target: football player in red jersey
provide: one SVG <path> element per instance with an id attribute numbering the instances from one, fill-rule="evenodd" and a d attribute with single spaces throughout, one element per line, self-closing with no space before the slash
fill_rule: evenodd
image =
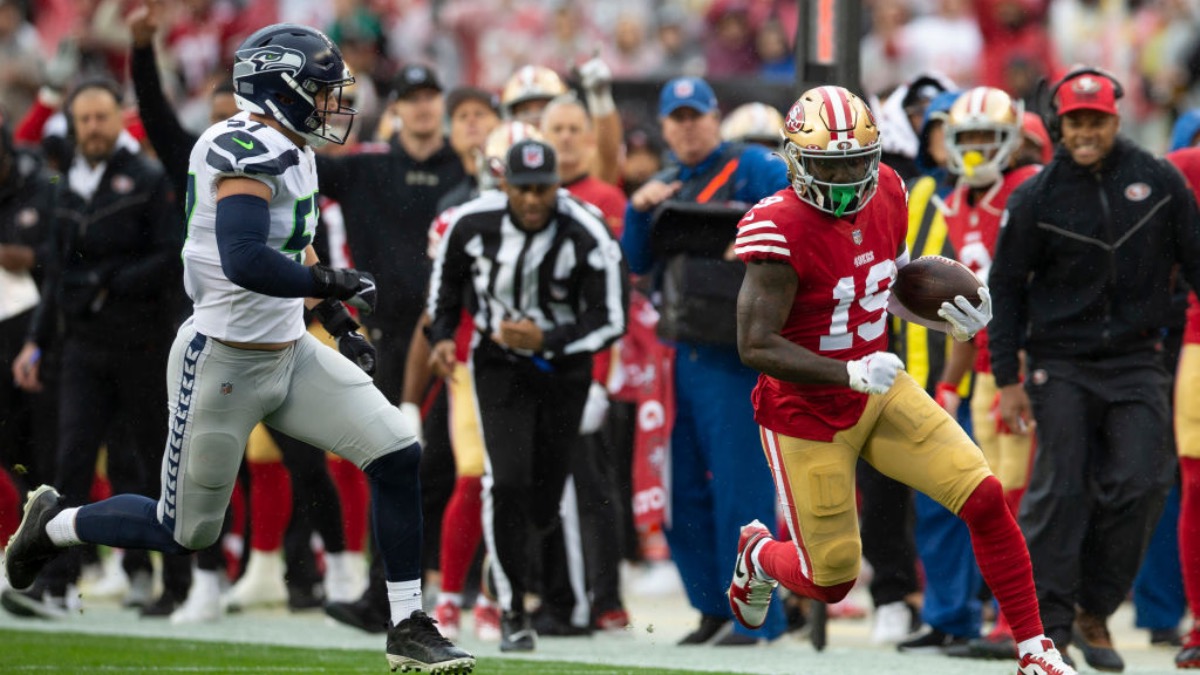
<path id="1" fill-rule="evenodd" d="M 784 153 L 793 185 L 757 203 L 740 222 L 734 253 L 748 265 L 738 304 L 738 347 L 743 362 L 763 373 L 752 396 L 763 445 L 793 542 L 777 542 L 760 522 L 744 525 L 728 599 L 738 621 L 752 628 L 765 616 L 774 587 L 780 583 L 796 594 L 832 603 L 845 597 L 859 575 L 861 550 L 854 496 L 854 468 L 860 456 L 885 474 L 926 493 L 967 522 L 982 574 L 1011 622 L 1020 650 L 1019 674 L 1042 675 L 1076 673 L 1042 631 L 1029 558 L 1016 522 L 1004 503 L 1002 488 L 972 440 L 903 370 L 899 358 L 885 351 L 887 310 L 966 341 L 990 321 L 990 295 L 983 288 L 978 309 L 961 296 L 941 307 L 942 322 L 923 321 L 890 299 L 889 287 L 906 260 L 907 198 L 898 174 L 879 163 L 879 130 L 861 98 L 838 86 L 821 86 L 803 93 L 785 120 Z"/>

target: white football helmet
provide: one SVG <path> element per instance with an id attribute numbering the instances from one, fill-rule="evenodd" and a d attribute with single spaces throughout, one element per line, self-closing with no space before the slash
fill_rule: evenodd
<path id="1" fill-rule="evenodd" d="M 757 143 L 776 149 L 780 146 L 784 121 L 782 114 L 775 107 L 759 102 L 750 102 L 736 108 L 721 122 L 720 131 L 722 139 L 727 141 Z"/>
<path id="2" fill-rule="evenodd" d="M 567 92 L 567 87 L 559 75 L 552 70 L 543 66 L 527 65 L 517 70 L 508 80 L 503 88 L 500 100 L 502 111 L 507 118 L 514 117 L 514 108 L 529 101 L 549 101 Z M 522 121 L 530 122 L 532 120 L 524 119 Z"/>
<path id="3" fill-rule="evenodd" d="M 990 87 L 975 87 L 959 96 L 944 117 L 946 128 L 945 133 L 949 170 L 971 187 L 986 187 L 1000 180 L 1014 153 L 1020 145 L 1024 106 L 1023 102 L 1014 100 L 1003 90 Z"/>
<path id="4" fill-rule="evenodd" d="M 477 173 L 480 190 L 494 189 L 499 186 L 499 182 L 506 174 L 506 159 L 509 149 L 518 142 L 529 139 L 544 140 L 542 134 L 535 126 L 515 120 L 509 120 L 503 122 L 489 133 L 485 141 L 482 155 L 480 159 L 482 165 Z"/>
<path id="5" fill-rule="evenodd" d="M 836 86 L 822 86 L 805 91 L 792 106 L 784 122 L 782 155 L 789 167 L 788 174 L 793 187 L 800 199 L 821 210 L 839 217 L 860 211 L 873 196 L 877 187 L 880 156 L 879 129 L 867 104 L 860 98 L 844 88 Z"/>

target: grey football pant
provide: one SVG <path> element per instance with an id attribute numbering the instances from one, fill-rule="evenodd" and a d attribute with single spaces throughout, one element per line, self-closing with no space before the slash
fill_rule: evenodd
<path id="1" fill-rule="evenodd" d="M 176 542 L 190 549 L 200 549 L 217 540 L 249 434 L 259 421 L 293 438 L 333 452 L 363 468 L 382 455 L 414 444 L 416 435 L 399 412 L 373 384 L 371 378 L 336 351 L 307 334 L 285 349 L 273 352 L 232 348 L 197 332 L 190 318 L 180 329 L 171 350 L 167 371 L 167 381 L 171 421 L 162 469 L 162 492 L 156 509 L 159 520 L 172 531 Z"/>

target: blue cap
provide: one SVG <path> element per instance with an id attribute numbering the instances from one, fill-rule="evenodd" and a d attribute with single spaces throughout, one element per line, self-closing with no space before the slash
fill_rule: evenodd
<path id="1" fill-rule="evenodd" d="M 702 114 L 707 114 L 717 108 L 717 99 L 710 85 L 703 78 L 693 77 L 684 77 L 671 80 L 665 85 L 660 94 L 659 117 L 665 117 L 680 108 L 685 107 L 693 108 Z"/>

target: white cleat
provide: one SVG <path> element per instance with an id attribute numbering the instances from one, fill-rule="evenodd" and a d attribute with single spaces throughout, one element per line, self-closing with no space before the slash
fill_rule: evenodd
<path id="1" fill-rule="evenodd" d="M 187 624 L 213 622 L 218 621 L 221 617 L 219 572 L 198 569 L 193 571 L 193 581 L 186 600 L 170 616 L 170 623 L 175 624 Z"/>
<path id="2" fill-rule="evenodd" d="M 367 587 L 366 573 L 367 567 L 363 554 L 354 552 L 331 553 L 325 552 L 326 571 L 323 583 L 327 602 L 352 602 L 360 597 Z"/>

